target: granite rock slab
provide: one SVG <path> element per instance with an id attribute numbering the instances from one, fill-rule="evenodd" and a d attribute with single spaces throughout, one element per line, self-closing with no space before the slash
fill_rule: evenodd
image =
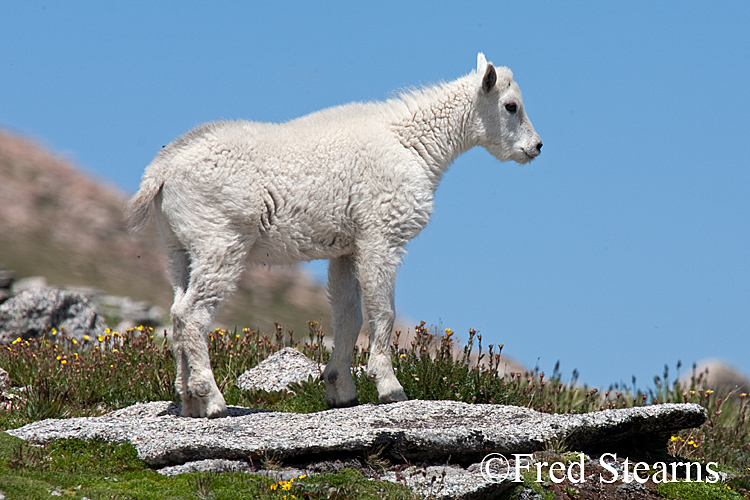
<path id="1" fill-rule="evenodd" d="M 601 449 L 614 453 L 622 446 L 635 447 L 661 442 L 664 447 L 669 436 L 680 429 L 698 427 L 706 420 L 705 408 L 695 404 L 667 404 L 600 411 L 583 414 L 546 414 L 522 407 L 442 401 L 413 400 L 389 404 L 369 404 L 308 414 L 273 412 L 231 406 L 226 418 L 210 419 L 180 417 L 180 404 L 166 401 L 141 403 L 98 417 L 42 420 L 6 432 L 34 443 L 44 443 L 59 438 L 102 439 L 112 442 L 131 442 L 145 462 L 156 468 L 209 459 L 244 460 L 265 455 L 287 463 L 311 463 L 332 457 L 353 456 L 377 447 L 383 449 L 386 455 L 424 462 L 445 463 L 449 459 L 473 464 L 490 452 L 508 454 L 541 451 L 551 442 L 564 442 L 572 449 L 584 451 Z"/>

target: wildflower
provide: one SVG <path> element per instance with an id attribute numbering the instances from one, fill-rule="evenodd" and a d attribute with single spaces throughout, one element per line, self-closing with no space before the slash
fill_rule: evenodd
<path id="1" fill-rule="evenodd" d="M 113 348 L 112 351 L 112 353 L 116 353 L 119 351 L 115 348 Z"/>
<path id="2" fill-rule="evenodd" d="M 71 339 L 71 340 L 73 344 L 77 344 L 77 340 L 74 338 Z"/>
<path id="3" fill-rule="evenodd" d="M 406 357 L 406 355 L 404 354 L 400 354 L 400 358 L 405 359 Z"/>
<path id="4" fill-rule="evenodd" d="M 677 440 L 677 437 L 673 436 L 671 436 L 670 440 L 673 442 Z"/>
<path id="5" fill-rule="evenodd" d="M 447 337 L 448 337 L 452 336 L 454 332 L 449 328 L 446 328 L 445 331 Z"/>
<path id="6" fill-rule="evenodd" d="M 52 335 L 56 335 L 57 334 L 57 330 L 53 327 L 51 330 Z"/>
<path id="7" fill-rule="evenodd" d="M 59 355 L 55 358 L 59 361 L 60 361 L 62 357 L 60 356 L 62 355 Z"/>
<path id="8" fill-rule="evenodd" d="M 111 331 L 111 329 L 109 328 L 105 328 L 104 332 L 105 334 L 109 334 Z M 99 337 L 101 338 L 101 334 Z"/>
<path id="9" fill-rule="evenodd" d="M 63 359 L 62 361 L 61 359 L 61 364 L 63 365 L 67 364 L 67 360 Z"/>
<path id="10" fill-rule="evenodd" d="M 101 335 L 100 334 L 97 338 L 99 342 L 100 342 L 104 341 L 104 337 Z"/>
<path id="11" fill-rule="evenodd" d="M 706 393 L 706 395 L 710 395 L 714 393 L 714 391 L 712 390 L 707 390 Z"/>
<path id="12" fill-rule="evenodd" d="M 11 343 L 13 344 L 11 345 L 15 345 L 17 343 L 22 342 L 22 338 L 20 337 L 19 337 Z"/>
<path id="13" fill-rule="evenodd" d="M 89 340 L 89 336 L 88 335 L 84 335 L 83 338 L 83 339 L 87 341 Z"/>
<path id="14" fill-rule="evenodd" d="M 79 354 L 76 352 L 75 351 L 74 356 L 77 360 L 79 358 Z"/>

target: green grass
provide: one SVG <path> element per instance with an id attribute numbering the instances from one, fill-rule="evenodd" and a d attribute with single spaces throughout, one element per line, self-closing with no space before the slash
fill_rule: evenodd
<path id="1" fill-rule="evenodd" d="M 741 500 L 745 498 L 741 494 L 734 490 L 729 485 L 678 481 L 680 482 L 661 483 L 657 488 L 658 493 L 665 498 L 671 499 L 694 500 Z"/>
<path id="2" fill-rule="evenodd" d="M 604 391 L 579 384 L 575 373 L 566 381 L 556 368 L 551 375 L 536 371 L 498 378 L 502 346 L 483 346 L 481 335 L 471 330 L 465 346 L 457 349 L 453 332 L 428 332 L 423 323 L 415 328 L 415 340 L 404 345 L 398 335 L 391 351 L 396 374 L 410 399 L 442 399 L 476 403 L 520 405 L 549 413 L 578 413 L 667 402 L 694 402 L 706 407 L 710 420 L 699 429 L 681 431 L 667 444 L 670 455 L 704 462 L 713 461 L 736 470 L 728 484 L 670 483 L 659 493 L 687 498 L 686 488 L 698 498 L 735 498 L 749 487 L 748 468 L 750 461 L 750 398 L 746 395 L 719 395 L 706 386 L 703 374 L 694 373 L 690 387 L 684 387 L 666 370 L 647 391 L 616 383 Z M 240 473 L 188 474 L 170 478 L 157 474 L 140 461 L 131 445 L 59 440 L 42 447 L 33 446 L 0 432 L 0 489 L 10 498 L 49 498 L 51 490 L 75 498 L 282 498 L 284 494 L 298 498 L 412 498 L 405 486 L 366 479 L 355 470 L 342 470 L 333 475 L 318 475 L 283 485 L 262 477 Z M 9 409 L 0 412 L 0 429 L 8 429 L 41 419 L 98 415 L 147 400 L 174 400 L 174 361 L 166 334 L 139 328 L 120 333 L 108 331 L 76 343 L 61 332 L 52 332 L 44 339 L 18 341 L 0 349 L 0 365 L 10 372 L 12 391 L 20 396 Z M 326 409 L 324 384 L 312 378 L 294 386 L 295 394 L 239 390 L 235 383 L 238 376 L 284 346 L 292 345 L 313 359 L 326 363 L 331 353 L 323 347 L 325 334 L 317 323 L 311 322 L 304 343 L 279 327 L 269 336 L 250 330 L 216 330 L 206 334 L 216 379 L 229 404 L 293 412 L 312 412 Z M 376 390 L 363 371 L 356 371 L 355 378 L 360 403 L 377 402 Z M 353 356 L 353 366 L 367 364 L 368 349 L 357 349 Z M 375 455 L 362 458 L 367 462 L 381 462 Z"/>
<path id="3" fill-rule="evenodd" d="M 199 473 L 183 474 L 170 478 L 153 471 L 137 457 L 136 449 L 130 444 L 114 444 L 101 441 L 59 440 L 43 447 L 32 446 L 3 432 L 0 436 L 0 489 L 8 498 L 43 499 L 48 500 L 54 491 L 64 497 L 98 499 L 152 499 L 156 500 L 177 499 L 263 499 L 300 498 L 313 499 L 332 498 L 347 499 L 351 498 L 378 499 L 382 498 L 409 499 L 414 498 L 408 488 L 394 483 L 368 480 L 360 472 L 350 469 L 341 469 L 335 474 L 319 475 L 278 482 L 263 476 L 240 473 Z"/>

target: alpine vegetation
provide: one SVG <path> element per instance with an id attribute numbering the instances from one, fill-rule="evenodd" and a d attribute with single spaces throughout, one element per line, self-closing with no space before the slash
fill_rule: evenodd
<path id="1" fill-rule="evenodd" d="M 219 305 L 234 290 L 246 263 L 271 265 L 329 258 L 329 287 L 335 347 L 325 371 L 326 403 L 333 408 L 358 404 L 349 362 L 362 324 L 362 302 L 368 312 L 371 340 L 367 377 L 375 383 L 381 403 L 408 399 L 392 369 L 389 342 L 394 320 L 394 285 L 405 244 L 425 227 L 432 211 L 434 194 L 444 172 L 457 156 L 475 146 L 482 146 L 501 161 L 527 163 L 540 154 L 542 143 L 524 110 L 520 91 L 509 68 L 495 67 L 480 52 L 476 71 L 451 82 L 405 93 L 385 102 L 356 103 L 326 109 L 282 124 L 228 121 L 203 124 L 163 148 L 144 173 L 140 189 L 128 204 L 127 213 L 131 229 L 141 228 L 153 214 L 170 257 L 169 277 L 175 293 L 171 312 L 176 370 L 176 389 L 182 400 L 183 416 L 216 418 L 226 415 L 226 403 L 216 384 L 210 365 L 205 334 Z"/>

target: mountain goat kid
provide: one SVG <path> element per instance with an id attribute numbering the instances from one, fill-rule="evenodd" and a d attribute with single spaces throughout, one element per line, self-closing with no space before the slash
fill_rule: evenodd
<path id="1" fill-rule="evenodd" d="M 215 418 L 226 416 L 226 403 L 216 384 L 210 365 L 206 335 L 217 308 L 234 290 L 246 262 L 270 265 L 329 258 L 329 287 L 335 348 L 323 376 L 326 386 L 326 401 L 331 408 L 358 404 L 349 361 L 362 323 L 362 300 L 369 317 L 371 344 L 367 375 L 376 385 L 381 403 L 407 400 L 391 366 L 389 341 L 394 321 L 394 285 L 406 243 L 425 227 L 433 209 L 433 196 L 444 172 L 457 156 L 479 144 L 500 160 L 527 163 L 540 154 L 542 144 L 524 110 L 520 91 L 509 68 L 495 68 L 480 52 L 476 71 L 451 82 L 409 92 L 384 102 L 356 103 L 327 109 L 281 124 L 227 121 L 204 124 L 163 148 L 144 173 L 140 189 L 128 203 L 127 214 L 132 229 L 142 227 L 153 214 L 170 256 L 169 277 L 175 293 L 171 313 L 176 371 L 176 389 L 182 400 L 182 416 Z"/>

